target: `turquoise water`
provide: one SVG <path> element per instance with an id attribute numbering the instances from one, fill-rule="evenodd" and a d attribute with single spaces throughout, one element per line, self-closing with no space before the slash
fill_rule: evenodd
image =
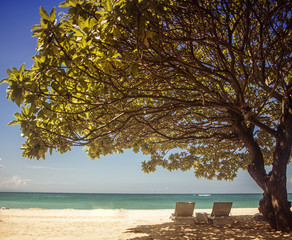
<path id="1" fill-rule="evenodd" d="M 233 208 L 258 208 L 258 203 L 262 196 L 262 194 L 96 194 L 62 193 L 10 193 L 0 192 L 0 207 L 13 208 L 33 208 L 56 209 L 69 209 L 67 208 L 76 209 L 173 209 L 175 205 L 175 202 L 182 201 L 190 202 L 195 202 L 195 209 L 211 209 L 214 201 L 229 201 L 233 202 Z M 289 194 L 288 199 L 292 201 L 292 194 Z"/>

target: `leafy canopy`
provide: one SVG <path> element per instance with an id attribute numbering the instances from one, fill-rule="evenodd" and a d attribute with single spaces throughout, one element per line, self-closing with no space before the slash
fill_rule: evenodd
<path id="1" fill-rule="evenodd" d="M 18 69 L 8 70 L 8 78 L 1 81 L 8 83 L 7 98 L 15 102 L 22 109 L 10 124 L 19 124 L 26 141 L 23 146 L 23 156 L 31 158 L 45 158 L 45 152 L 56 150 L 62 153 L 70 150 L 72 146 L 85 146 L 90 158 L 131 149 L 151 155 L 151 160 L 142 164 L 145 172 L 154 171 L 158 165 L 171 170 L 177 169 L 186 170 L 194 168 L 196 176 L 209 178 L 234 179 L 239 168 L 246 169 L 250 159 L 234 127 L 234 119 L 240 119 L 242 125 L 253 134 L 265 157 L 266 164 L 270 164 L 275 143 L 275 132 L 281 113 L 281 103 L 291 75 L 291 4 L 285 1 L 219 1 L 161 0 L 100 0 L 67 0 L 59 5 L 67 9 L 58 20 L 54 8 L 49 14 L 40 7 L 41 22 L 32 28 L 34 36 L 38 38 L 37 53 L 33 58 L 34 64 L 27 70 L 23 65 Z M 173 149 L 181 149 L 176 153 L 168 153 Z"/>

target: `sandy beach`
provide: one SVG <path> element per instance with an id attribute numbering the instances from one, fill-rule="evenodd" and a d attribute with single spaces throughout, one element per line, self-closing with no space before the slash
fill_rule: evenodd
<path id="1" fill-rule="evenodd" d="M 252 218 L 253 214 L 257 213 L 257 209 L 250 208 L 232 209 L 231 215 L 234 219 L 233 225 L 220 226 L 204 223 L 198 223 L 192 226 L 186 225 L 174 225 L 169 217 L 173 210 L 126 210 L 122 209 L 112 210 L 76 210 L 70 209 L 58 210 L 36 209 L 0 209 L 0 239 L 3 240 L 35 240 L 39 240 L 56 239 L 60 240 L 71 239 L 78 239 L 83 240 L 90 239 L 105 240 L 109 239 L 114 240 L 123 240 L 128 239 L 141 240 L 160 239 L 158 240 L 179 239 L 292 239 L 292 233 L 288 234 L 272 231 L 267 223 L 262 221 L 256 221 Z M 197 209 L 196 212 L 206 212 L 210 213 L 211 209 Z"/>

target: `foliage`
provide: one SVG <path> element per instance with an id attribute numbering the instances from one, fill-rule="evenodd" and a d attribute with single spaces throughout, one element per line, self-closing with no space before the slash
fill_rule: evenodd
<path id="1" fill-rule="evenodd" d="M 8 82 L 7 98 L 15 102 L 23 110 L 15 115 L 16 120 L 10 124 L 19 124 L 26 141 L 23 147 L 23 156 L 31 158 L 45 158 L 45 152 L 56 150 L 62 153 L 70 150 L 72 146 L 85 146 L 90 158 L 94 158 L 131 148 L 136 152 L 141 151 L 146 154 L 151 154 L 151 160 L 143 163 L 143 170 L 147 172 L 154 171 L 159 165 L 170 170 L 178 169 L 185 170 L 193 168 L 197 177 L 233 179 L 240 168 L 246 169 L 251 159 L 235 126 L 234 121 L 240 119 L 242 126 L 250 132 L 260 147 L 267 165 L 271 164 L 275 145 L 276 131 L 282 112 L 282 100 L 287 94 L 288 84 L 291 79 L 291 4 L 286 1 L 230 1 L 150 0 L 100 0 L 67 0 L 59 6 L 69 9 L 57 20 L 55 9 L 49 14 L 40 7 L 41 23 L 32 28 L 34 36 L 38 38 L 37 53 L 33 58 L 35 63 L 28 70 L 22 65 L 20 69 L 7 70 L 9 77 L 1 82 Z M 177 153 L 168 154 L 171 149 L 178 149 Z"/>

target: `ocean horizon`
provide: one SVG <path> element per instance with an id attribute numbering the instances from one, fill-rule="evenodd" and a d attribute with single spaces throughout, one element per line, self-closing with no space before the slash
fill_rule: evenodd
<path id="1" fill-rule="evenodd" d="M 262 197 L 262 193 L 229 193 L 225 194 L 217 193 L 206 194 L 208 193 L 182 194 L 166 193 L 159 194 L 155 193 L 151 194 L 147 193 L 78 193 L 56 193 L 34 192 L 0 192 L 0 208 L 28 209 L 29 208 L 56 209 L 173 209 L 175 206 L 175 202 L 195 202 L 195 209 L 211 209 L 213 205 L 213 202 L 233 202 L 233 208 L 257 208 L 259 201 Z M 288 193 L 288 200 L 292 202 L 292 194 Z"/>

